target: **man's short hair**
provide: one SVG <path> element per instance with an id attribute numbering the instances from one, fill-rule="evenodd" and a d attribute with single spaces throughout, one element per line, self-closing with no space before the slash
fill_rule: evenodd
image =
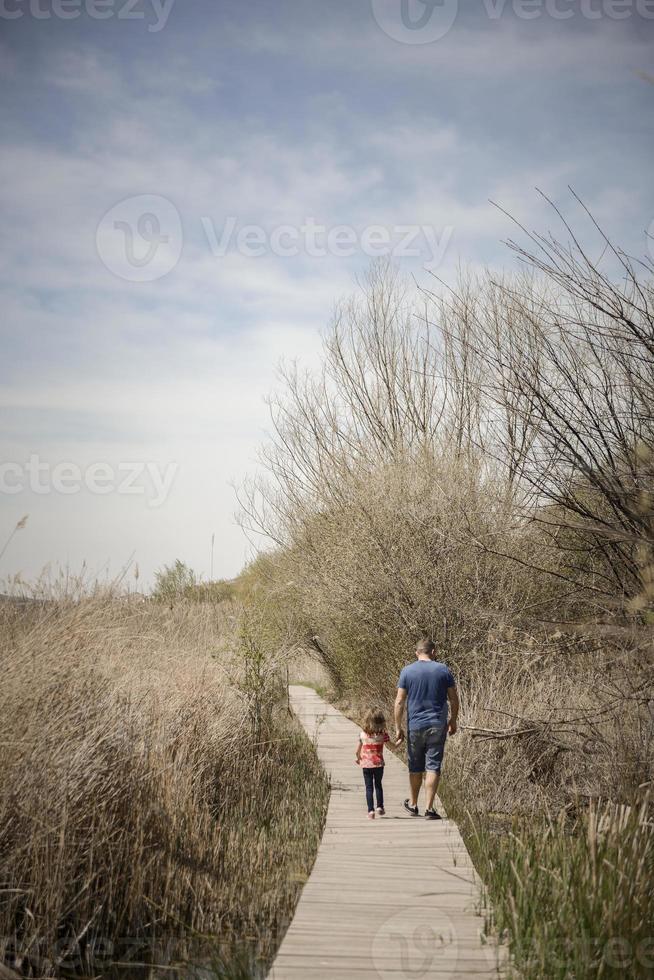
<path id="1" fill-rule="evenodd" d="M 422 654 L 426 655 L 430 655 L 434 652 L 436 648 L 434 642 L 428 638 L 424 638 L 417 644 L 416 652 Z"/>

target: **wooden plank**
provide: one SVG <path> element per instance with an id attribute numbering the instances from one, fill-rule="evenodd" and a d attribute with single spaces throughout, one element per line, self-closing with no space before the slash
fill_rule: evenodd
<path id="1" fill-rule="evenodd" d="M 353 763 L 359 728 L 308 688 L 293 685 L 289 690 L 292 707 L 311 739 L 330 778 L 331 792 L 324 834 L 312 872 L 304 887 L 293 918 L 268 976 L 274 980 L 405 980 L 418 976 L 424 980 L 497 977 L 501 971 L 504 950 L 484 935 L 484 920 L 477 912 L 480 902 L 479 882 L 457 826 L 449 820 L 430 821 L 408 815 L 401 804 L 408 794 L 408 771 L 400 759 L 388 752 L 383 784 L 386 816 L 368 820 L 361 770 Z M 446 817 L 440 799 L 435 806 Z"/>

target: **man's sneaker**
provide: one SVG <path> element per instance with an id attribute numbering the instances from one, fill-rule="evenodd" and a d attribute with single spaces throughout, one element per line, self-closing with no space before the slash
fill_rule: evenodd
<path id="1" fill-rule="evenodd" d="M 375 814 L 374 810 L 368 812 L 368 819 L 375 819 Z"/>
<path id="2" fill-rule="evenodd" d="M 431 820 L 440 820 L 442 819 L 439 813 L 432 808 L 426 810 L 424 815 L 426 819 Z"/>
<path id="3" fill-rule="evenodd" d="M 418 816 L 419 814 L 418 806 L 412 806 L 408 798 L 404 800 L 403 806 L 405 810 L 413 816 Z"/>
<path id="4" fill-rule="evenodd" d="M 381 817 L 385 815 L 385 811 L 384 807 L 377 807 L 376 811 L 377 815 Z"/>

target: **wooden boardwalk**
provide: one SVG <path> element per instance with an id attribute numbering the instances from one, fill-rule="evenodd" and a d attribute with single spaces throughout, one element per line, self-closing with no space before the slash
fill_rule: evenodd
<path id="1" fill-rule="evenodd" d="M 408 768 L 388 751 L 384 783 L 386 817 L 368 820 L 362 773 L 353 761 L 360 729 L 308 687 L 290 687 L 291 705 L 310 737 L 315 738 L 318 754 L 331 780 L 332 790 L 324 833 L 312 873 L 301 894 L 296 911 L 268 976 L 272 980 L 417 980 L 498 977 L 498 947 L 482 939 L 483 920 L 476 912 L 479 899 L 478 881 L 457 826 L 448 820 L 436 822 L 410 816 L 401 806 L 408 793 Z"/>

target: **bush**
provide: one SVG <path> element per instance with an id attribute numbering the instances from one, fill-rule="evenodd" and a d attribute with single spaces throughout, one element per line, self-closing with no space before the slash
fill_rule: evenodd
<path id="1" fill-rule="evenodd" d="M 155 573 L 155 586 L 152 593 L 153 598 L 163 601 L 170 601 L 187 597 L 198 586 L 195 572 L 178 558 L 173 565 L 167 566 Z"/>

